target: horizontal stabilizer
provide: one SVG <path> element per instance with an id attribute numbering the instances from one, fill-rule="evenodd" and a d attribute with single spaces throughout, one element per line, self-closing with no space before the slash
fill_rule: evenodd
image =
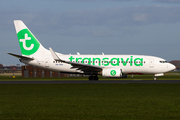
<path id="1" fill-rule="evenodd" d="M 34 60 L 34 58 L 24 56 L 11 53 L 6 53 L 8 54 L 21 59 L 25 59 Z"/>

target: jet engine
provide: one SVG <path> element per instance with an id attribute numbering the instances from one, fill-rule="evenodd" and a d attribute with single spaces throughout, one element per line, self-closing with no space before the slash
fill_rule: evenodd
<path id="1" fill-rule="evenodd" d="M 122 77 L 122 69 L 118 68 L 104 68 L 102 71 L 102 76 L 105 77 Z"/>

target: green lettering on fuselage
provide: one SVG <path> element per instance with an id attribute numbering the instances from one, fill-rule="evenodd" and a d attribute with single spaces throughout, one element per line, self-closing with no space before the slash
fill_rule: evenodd
<path id="1" fill-rule="evenodd" d="M 111 65 L 114 66 L 119 66 L 119 58 L 112 58 L 111 61 Z M 114 64 L 114 62 L 115 62 L 115 63 Z"/>
<path id="2" fill-rule="evenodd" d="M 105 66 L 109 66 L 109 60 L 108 62 L 109 58 L 103 58 L 104 67 Z"/>
<path id="3" fill-rule="evenodd" d="M 137 66 L 143 66 L 143 58 L 138 58 L 134 59 L 134 65 Z"/>
<path id="4" fill-rule="evenodd" d="M 70 58 L 69 58 L 71 62 L 72 62 L 74 58 L 73 57 L 72 55 Z"/>
<path id="5" fill-rule="evenodd" d="M 123 58 L 121 58 L 123 66 L 126 66 L 129 59 L 128 57 L 126 60 L 125 62 Z"/>
<path id="6" fill-rule="evenodd" d="M 95 65 L 96 60 L 99 64 L 99 66 L 101 66 L 101 62 L 100 64 L 101 60 L 100 58 L 93 58 L 93 65 Z"/>
<path id="7" fill-rule="evenodd" d="M 133 56 L 131 56 L 130 61 L 130 66 L 134 65 L 133 64 Z"/>
<path id="8" fill-rule="evenodd" d="M 77 62 L 83 58 L 76 58 L 76 62 Z"/>
<path id="9" fill-rule="evenodd" d="M 72 56 L 70 56 L 69 59 L 72 63 L 73 60 L 76 60 L 76 62 L 82 61 L 80 62 L 85 64 L 86 63 L 90 65 L 97 65 L 98 63 L 98 66 L 110 66 L 108 65 L 115 66 L 121 66 L 120 62 L 121 64 L 122 63 L 123 66 L 127 66 L 129 62 L 129 66 L 134 66 L 132 65 L 137 66 L 143 66 L 143 58 L 135 58 L 134 60 L 133 56 L 130 56 L 130 58 L 106 58 L 108 57 L 104 58 L 97 58 L 99 57 L 91 58 L 82 58 L 80 57 L 76 58 Z M 121 59 L 121 62 L 120 61 Z"/>
<path id="10" fill-rule="evenodd" d="M 91 58 L 83 58 L 82 61 L 83 64 L 85 60 L 87 60 L 89 65 L 91 64 Z"/>

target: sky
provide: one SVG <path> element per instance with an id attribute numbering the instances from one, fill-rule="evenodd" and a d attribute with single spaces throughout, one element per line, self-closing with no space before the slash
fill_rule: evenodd
<path id="1" fill-rule="evenodd" d="M 20 64 L 19 60 L 16 58 L 7 54 L 8 52 L 17 54 L 21 54 L 19 45 L 13 22 L 13 20 L 22 20 L 41 43 L 47 50 L 50 46 L 55 51 L 64 54 L 77 54 L 78 51 L 81 54 L 103 54 L 101 53 L 108 54 L 149 55 L 163 58 L 169 61 L 174 60 L 180 60 L 180 12 L 180 0 L 1 0 L 0 3 L 0 64 L 8 65 L 15 64 Z"/>

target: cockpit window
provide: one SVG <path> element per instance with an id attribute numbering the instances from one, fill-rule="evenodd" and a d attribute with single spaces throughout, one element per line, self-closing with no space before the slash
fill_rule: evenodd
<path id="1" fill-rule="evenodd" d="M 169 63 L 166 61 L 158 61 L 161 63 Z"/>

